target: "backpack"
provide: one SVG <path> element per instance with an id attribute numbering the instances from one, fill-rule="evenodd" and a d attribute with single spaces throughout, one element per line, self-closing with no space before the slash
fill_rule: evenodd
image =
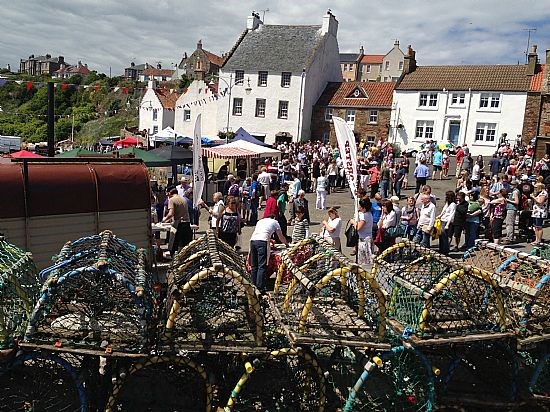
<path id="1" fill-rule="evenodd" d="M 231 185 L 228 191 L 228 194 L 231 196 L 239 196 L 239 188 L 238 184 L 235 183 Z"/>
<path id="2" fill-rule="evenodd" d="M 237 214 L 230 214 L 224 213 L 222 217 L 222 220 L 220 226 L 222 231 L 226 233 L 237 233 L 239 228 L 238 225 L 238 218 Z"/>

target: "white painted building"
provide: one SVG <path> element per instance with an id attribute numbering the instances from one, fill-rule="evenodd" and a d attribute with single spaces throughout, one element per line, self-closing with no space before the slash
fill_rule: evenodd
<path id="1" fill-rule="evenodd" d="M 198 115 L 201 114 L 201 127 L 202 137 L 216 138 L 219 130 L 217 123 L 218 101 L 223 96 L 218 96 L 217 89 L 217 84 L 213 85 L 206 83 L 202 80 L 194 80 L 176 102 L 175 111 L 174 129 L 179 136 L 193 137 L 195 124 Z"/>
<path id="2" fill-rule="evenodd" d="M 404 63 L 404 74 L 394 90 L 390 140 L 401 144 L 403 148 L 417 148 L 429 139 L 439 142 L 451 141 L 455 145 L 468 145 L 473 155 L 491 156 L 497 150 L 500 136 L 505 132 L 510 138 L 522 133 L 528 91 L 530 86 L 531 77 L 527 73 L 525 65 L 445 66 L 426 66 L 416 67 L 415 54 L 410 47 Z"/>
<path id="3" fill-rule="evenodd" d="M 269 143 L 275 142 L 277 136 L 290 136 L 294 141 L 310 139 L 310 125 L 313 106 L 329 82 L 341 82 L 342 78 L 339 63 L 339 55 L 337 38 L 338 22 L 329 10 L 323 18 L 322 25 L 299 26 L 293 25 L 264 25 L 256 13 L 248 17 L 246 30 L 239 38 L 227 57 L 220 71 L 218 110 L 216 123 L 219 131 L 235 131 L 241 126 L 254 136 Z"/>
<path id="4" fill-rule="evenodd" d="M 169 126 L 174 128 L 175 112 L 175 106 L 180 94 L 174 91 L 163 89 L 155 89 L 156 85 L 154 81 L 149 81 L 147 90 L 144 95 L 140 103 L 139 110 L 139 131 L 147 130 L 149 135 L 152 136 Z"/>

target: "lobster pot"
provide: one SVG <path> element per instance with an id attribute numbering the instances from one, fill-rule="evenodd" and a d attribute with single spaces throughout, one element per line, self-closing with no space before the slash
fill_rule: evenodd
<path id="1" fill-rule="evenodd" d="M 398 346 L 373 358 L 366 364 L 355 385 L 351 390 L 343 409 L 345 411 L 432 411 L 435 402 L 434 375 L 431 365 L 426 357 L 416 349 Z"/>
<path id="2" fill-rule="evenodd" d="M 192 411 L 211 411 L 213 391 L 208 379 L 207 372 L 201 364 L 187 357 L 173 356 L 152 356 L 146 358 L 142 358 L 125 371 L 120 371 L 113 385 L 107 404 L 106 411 L 142 411 L 146 410 L 165 411 L 187 410 Z"/>
<path id="3" fill-rule="evenodd" d="M 25 337 L 26 341 L 35 344 L 54 344 L 63 347 L 98 349 L 104 351 L 107 346 L 116 352 L 138 352 L 148 347 L 152 326 L 150 322 L 151 306 L 151 282 L 147 269 L 146 252 L 118 238 L 107 230 L 98 235 L 79 239 L 64 246 L 57 258 L 55 264 L 39 273 L 45 281 L 38 302 L 34 308 Z"/>
<path id="4" fill-rule="evenodd" d="M 384 339 L 385 323 L 385 301 L 383 293 L 377 283 L 369 273 L 337 251 L 321 237 L 314 236 L 301 242 L 282 254 L 282 263 L 279 269 L 275 290 L 275 297 L 277 308 L 294 343 L 303 344 L 331 344 L 353 346 L 365 346 L 365 342 L 379 343 Z M 292 256 L 300 252 L 304 247 L 311 251 L 311 256 L 299 266 L 293 263 Z M 286 270 L 292 274 L 292 279 L 287 288 L 282 285 L 282 279 Z"/>
<path id="5" fill-rule="evenodd" d="M 487 270 L 503 289 L 506 306 L 506 320 L 508 329 L 512 331 L 523 341 L 532 337 L 547 336 L 550 332 L 550 261 L 546 259 L 487 242 L 478 242 L 476 246 L 465 253 L 464 260 L 467 264 L 477 268 L 482 268 Z"/>
<path id="6" fill-rule="evenodd" d="M 177 254 L 169 270 L 168 277 L 168 293 L 166 311 L 168 315 L 161 341 L 163 345 L 177 351 L 184 349 L 190 350 L 219 345 L 227 350 L 264 347 L 264 319 L 259 292 L 253 284 L 244 268 L 244 260 L 230 246 L 216 237 L 213 231 L 209 231 L 206 235 L 193 241 Z"/>
<path id="7" fill-rule="evenodd" d="M 324 409 L 326 385 L 323 373 L 314 354 L 308 351 L 291 349 L 286 348 L 274 351 L 268 354 L 245 363 L 242 375 L 235 386 L 227 403 L 226 410 L 247 411 L 256 410 L 269 411 L 273 410 L 296 411 L 320 411 Z"/>
<path id="8" fill-rule="evenodd" d="M 88 400 L 86 390 L 80 375 L 80 366 L 81 358 L 70 354 L 56 354 L 43 351 L 22 352 L 7 364 L 4 368 L 0 369 L 0 411 L 42 411 L 46 410 L 57 411 L 86 411 L 88 407 Z"/>
<path id="9" fill-rule="evenodd" d="M 13 347 L 14 339 L 19 339 L 23 337 L 33 307 L 37 299 L 40 284 L 36 269 L 30 254 L 7 242 L 4 238 L 0 236 L 0 350 Z"/>
<path id="10" fill-rule="evenodd" d="M 546 243 L 540 243 L 540 244 L 534 247 L 530 252 L 531 255 L 539 257 L 543 259 L 550 260 L 550 244 Z"/>
<path id="11" fill-rule="evenodd" d="M 516 351 L 507 340 L 488 340 L 454 345 L 442 346 L 435 348 L 423 348 L 423 352 L 428 356 L 434 368 L 441 372 L 436 380 L 436 385 L 438 404 L 449 406 L 475 407 L 480 408 L 500 405 L 501 410 L 507 410 L 517 399 L 521 384 L 520 377 L 520 362 Z"/>
<path id="12" fill-rule="evenodd" d="M 531 395 L 538 401 L 542 403 L 549 404 L 550 402 L 550 352 L 544 352 L 539 355 L 532 369 L 532 374 L 529 378 L 528 389 Z"/>

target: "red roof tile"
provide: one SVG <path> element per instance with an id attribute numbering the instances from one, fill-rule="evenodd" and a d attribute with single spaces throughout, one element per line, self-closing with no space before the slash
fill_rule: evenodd
<path id="1" fill-rule="evenodd" d="M 169 93 L 171 92 L 167 90 L 160 90 L 156 89 L 155 92 L 156 95 L 160 101 L 164 109 L 174 109 L 177 100 L 180 96 L 180 94 L 176 92 Z"/>
<path id="2" fill-rule="evenodd" d="M 364 55 L 361 60 L 361 63 L 364 64 L 382 64 L 383 62 L 384 55 Z"/>
<path id="3" fill-rule="evenodd" d="M 207 57 L 210 62 L 216 65 L 221 67 L 223 60 L 223 58 L 215 54 L 205 50 L 203 50 Z"/>
<path id="4" fill-rule="evenodd" d="M 340 83 L 330 82 L 327 86 L 317 102 L 318 106 L 360 107 L 384 107 L 391 108 L 392 104 L 392 100 L 395 83 L 391 82 L 344 82 Z M 353 97 L 353 92 L 357 87 L 360 91 L 360 95 L 366 95 L 368 98 L 357 98 Z"/>
<path id="5" fill-rule="evenodd" d="M 542 88 L 542 82 L 544 77 L 545 65 L 543 65 L 537 64 L 535 72 L 535 74 L 531 77 L 531 81 L 529 91 L 531 91 L 540 92 Z"/>

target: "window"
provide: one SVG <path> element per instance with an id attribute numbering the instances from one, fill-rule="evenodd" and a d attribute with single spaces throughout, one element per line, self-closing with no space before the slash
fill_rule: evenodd
<path id="1" fill-rule="evenodd" d="M 369 63 L 366 67 L 366 69 L 367 73 L 371 73 L 372 69 L 372 67 Z"/>
<path id="2" fill-rule="evenodd" d="M 278 116 L 278 118 L 283 119 L 287 119 L 288 117 L 288 101 L 279 101 Z"/>
<path id="3" fill-rule="evenodd" d="M 416 124 L 415 138 L 418 139 L 429 139 L 433 138 L 434 125 L 434 121 L 429 121 L 419 120 Z"/>
<path id="4" fill-rule="evenodd" d="M 496 123 L 477 123 L 476 127 L 475 142 L 495 142 L 496 128 Z"/>
<path id="5" fill-rule="evenodd" d="M 345 63 L 343 65 L 343 71 L 347 71 L 348 69 L 348 65 L 349 64 Z"/>
<path id="6" fill-rule="evenodd" d="M 400 71 L 404 70 L 403 69 L 404 62 L 400 61 L 399 63 L 398 70 Z"/>
<path id="7" fill-rule="evenodd" d="M 370 146 L 374 146 L 375 144 L 376 136 L 374 135 L 367 135 L 366 140 L 367 138 L 367 145 Z"/>
<path id="8" fill-rule="evenodd" d="M 330 122 L 332 121 L 332 114 L 333 110 L 334 109 L 326 107 L 328 108 L 325 108 L 325 121 Z"/>
<path id="9" fill-rule="evenodd" d="M 234 98 L 233 101 L 233 115 L 236 116 L 240 116 L 242 115 L 242 111 L 243 99 L 241 98 Z"/>
<path id="10" fill-rule="evenodd" d="M 258 86 L 267 87 L 268 73 L 267 71 L 259 71 L 258 74 Z"/>
<path id="11" fill-rule="evenodd" d="M 453 93 L 451 96 L 451 105 L 464 105 L 465 103 L 465 93 Z"/>
<path id="12" fill-rule="evenodd" d="M 154 125 L 156 126 L 153 126 L 153 129 L 152 134 L 154 135 L 158 133 L 158 126 Z"/>
<path id="13" fill-rule="evenodd" d="M 353 124 L 355 121 L 355 114 L 356 114 L 355 110 L 346 110 L 346 122 L 351 123 Z"/>
<path id="14" fill-rule="evenodd" d="M 191 120 L 191 110 L 184 110 L 183 115 L 183 120 L 186 122 L 190 122 Z"/>
<path id="15" fill-rule="evenodd" d="M 438 94 L 436 93 L 420 93 L 419 104 L 420 107 L 430 107 L 434 108 L 437 107 L 437 102 Z"/>
<path id="16" fill-rule="evenodd" d="M 387 72 L 390 68 L 390 63 L 391 62 L 387 61 L 385 63 L 385 69 Z"/>
<path id="17" fill-rule="evenodd" d="M 281 79 L 281 87 L 290 87 L 291 81 L 291 73 L 289 72 L 282 72 Z"/>
<path id="18" fill-rule="evenodd" d="M 264 99 L 256 99 L 256 107 L 255 116 L 258 117 L 265 117 L 266 100 Z"/>
<path id="19" fill-rule="evenodd" d="M 369 123 L 374 124 L 378 123 L 378 111 L 376 110 L 370 110 L 369 115 Z"/>
<path id="20" fill-rule="evenodd" d="M 242 85 L 244 81 L 244 71 L 242 70 L 236 70 L 235 73 L 235 85 Z"/>
<path id="21" fill-rule="evenodd" d="M 487 108 L 496 109 L 500 107 L 500 94 L 498 93 L 481 93 L 480 98 L 480 108 Z"/>
<path id="22" fill-rule="evenodd" d="M 158 109 L 153 109 L 152 118 L 153 121 L 156 121 L 158 117 Z"/>
<path id="23" fill-rule="evenodd" d="M 323 135 L 323 143 L 325 143 L 325 144 L 329 142 L 329 134 L 328 132 L 324 132 Z"/>

